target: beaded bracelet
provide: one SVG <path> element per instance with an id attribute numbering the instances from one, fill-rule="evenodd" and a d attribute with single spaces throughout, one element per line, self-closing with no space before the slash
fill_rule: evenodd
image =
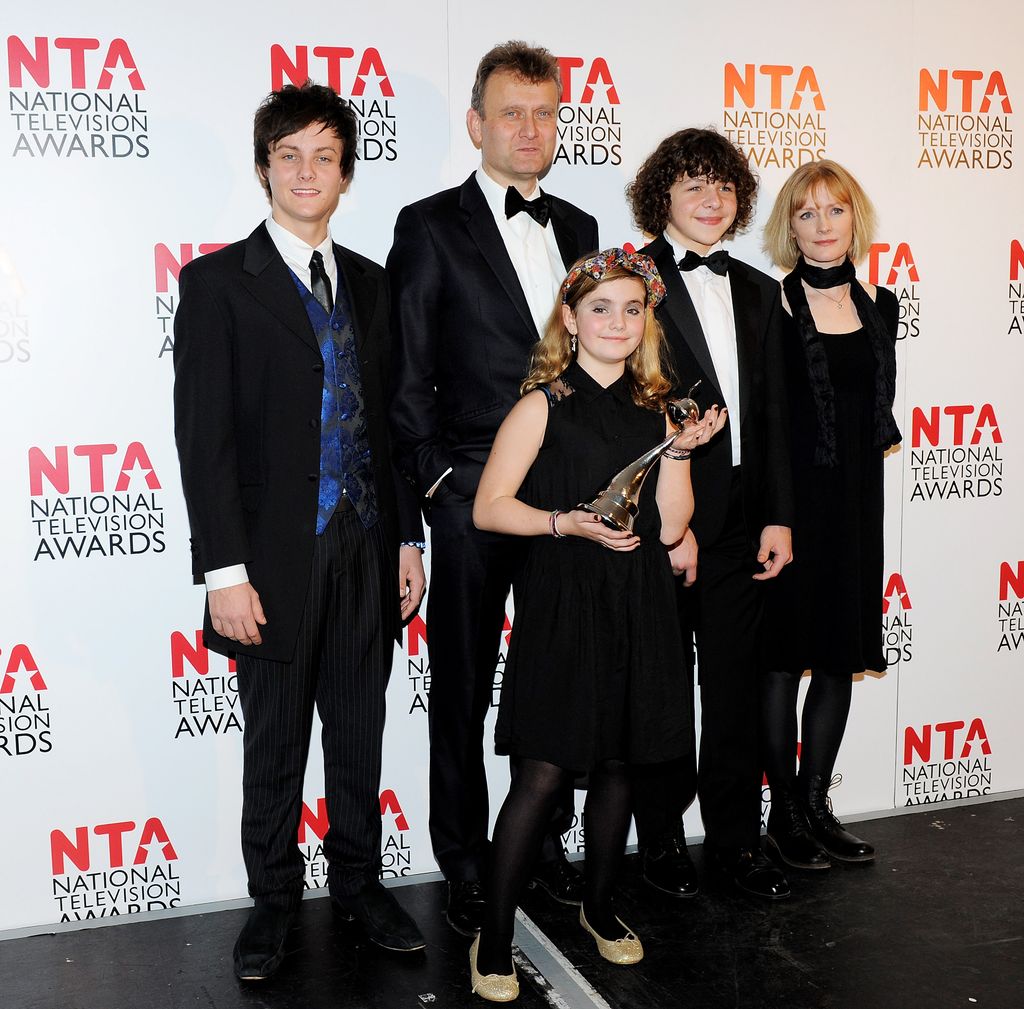
<path id="1" fill-rule="evenodd" d="M 687 460 L 691 455 L 691 451 L 689 450 L 670 448 L 663 453 L 663 456 L 668 459 L 676 461 Z"/>
<path id="2" fill-rule="evenodd" d="M 549 528 L 551 536 L 555 538 L 565 538 L 565 534 L 560 532 L 557 527 L 557 517 L 564 513 L 557 509 L 551 512 L 549 516 Z"/>

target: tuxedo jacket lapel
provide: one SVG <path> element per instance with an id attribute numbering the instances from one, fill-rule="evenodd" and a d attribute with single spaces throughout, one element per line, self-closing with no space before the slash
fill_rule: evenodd
<path id="1" fill-rule="evenodd" d="M 303 304 L 291 275 L 268 233 L 265 224 L 261 224 L 246 240 L 243 262 L 243 284 L 252 296 L 286 327 L 319 354 L 320 350 Z"/>
<path id="2" fill-rule="evenodd" d="M 730 271 L 730 284 L 737 340 L 737 353 L 740 390 L 740 417 L 747 416 L 751 386 L 750 377 L 756 365 L 756 357 L 758 330 L 758 320 L 761 316 L 761 299 L 759 289 L 747 275 L 742 264 L 733 259 Z"/>
<path id="3" fill-rule="evenodd" d="M 470 176 L 460 189 L 460 206 L 466 217 L 466 227 L 488 265 L 492 270 L 531 334 L 536 334 L 536 327 L 520 282 L 489 207 L 474 177 Z"/>
<path id="4" fill-rule="evenodd" d="M 643 251 L 654 259 L 666 287 L 667 295 L 664 301 L 665 311 L 689 348 L 703 371 L 715 384 L 716 390 L 720 389 L 720 384 L 699 318 L 675 262 L 672 247 L 660 236 Z M 685 385 L 688 381 L 687 376 L 677 375 L 677 379 Z"/>
<path id="5" fill-rule="evenodd" d="M 355 336 L 357 351 L 362 355 L 365 339 L 371 323 L 378 292 L 377 285 L 371 283 L 360 266 L 345 255 L 344 249 L 335 243 L 334 250 L 339 272 L 339 282 L 345 283 L 352 312 L 352 323 Z"/>
<path id="6" fill-rule="evenodd" d="M 576 229 L 569 221 L 560 202 L 552 197 L 551 210 L 551 223 L 561 258 L 567 272 L 576 260 L 585 253 L 592 251 L 598 251 L 584 248 L 586 236 Z"/>

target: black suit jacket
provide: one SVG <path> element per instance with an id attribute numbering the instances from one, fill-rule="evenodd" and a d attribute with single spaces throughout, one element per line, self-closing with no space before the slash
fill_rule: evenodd
<path id="1" fill-rule="evenodd" d="M 539 336 L 520 283 L 490 209 L 474 175 L 461 185 L 405 207 L 397 218 L 394 243 L 386 262 L 392 291 L 396 344 L 392 425 L 400 467 L 422 496 L 450 466 L 453 470 L 438 492 L 438 501 L 449 494 L 471 500 L 499 425 L 519 397 L 519 386 L 527 371 L 531 352 Z M 565 201 L 552 197 L 552 226 L 566 269 L 583 254 L 598 248 L 597 220 Z"/>
<path id="2" fill-rule="evenodd" d="M 321 352 L 291 274 L 262 223 L 247 239 L 191 262 L 180 272 L 179 301 L 174 323 L 175 433 L 191 533 L 193 577 L 198 585 L 207 571 L 243 562 L 267 617 L 260 646 L 244 646 L 214 633 L 207 606 L 203 638 L 214 651 L 244 653 L 284 662 L 292 658 L 309 582 L 318 504 L 323 367 Z M 390 367 L 389 295 L 383 269 L 369 260 L 336 244 L 335 256 L 351 302 L 377 497 L 396 591 L 384 604 L 384 624 L 398 636 L 401 624 L 397 583 L 399 539 L 420 540 L 423 534 L 414 497 L 406 487 L 400 515 L 387 422 L 386 382 Z"/>
<path id="3" fill-rule="evenodd" d="M 781 290 L 778 281 L 735 258 L 730 258 L 730 283 L 736 328 L 740 394 L 741 472 L 745 518 L 752 545 L 757 543 L 764 525 L 792 526 L 793 499 L 781 323 Z M 702 383 L 696 397 L 702 408 L 725 403 L 706 340 L 691 298 L 675 264 L 672 246 L 661 236 L 643 250 L 654 259 L 666 284 L 667 296 L 655 312 L 665 331 L 672 366 L 683 393 L 699 379 Z M 732 466 L 731 417 L 725 429 L 707 445 L 695 451 L 691 472 L 696 507 L 691 524 L 700 547 L 712 545 L 722 531 L 728 505 Z"/>

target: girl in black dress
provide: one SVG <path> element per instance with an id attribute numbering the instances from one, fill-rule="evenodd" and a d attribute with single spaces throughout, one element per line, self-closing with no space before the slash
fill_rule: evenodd
<path id="1" fill-rule="evenodd" d="M 665 289 L 652 260 L 641 254 L 612 249 L 577 262 L 562 285 L 562 296 L 535 351 L 521 399 L 499 429 L 476 495 L 473 521 L 483 529 L 529 538 L 524 570 L 516 584 L 514 625 L 504 674 L 496 734 L 496 751 L 517 757 L 517 773 L 495 823 L 484 925 L 470 952 L 473 991 L 491 1001 L 510 1001 L 519 993 L 511 956 L 515 909 L 563 783 L 585 773 L 590 777 L 586 802 L 587 846 L 585 889 L 579 924 L 593 936 L 601 955 L 616 964 L 636 963 L 644 954 L 639 939 L 612 913 L 611 890 L 627 836 L 630 816 L 629 765 L 667 761 L 688 752 L 692 722 L 667 549 L 682 539 L 693 507 L 687 455 L 724 425 L 724 411 L 708 410 L 700 422 L 686 426 L 644 487 L 633 533 L 612 529 L 578 506 L 602 491 L 611 477 L 674 431 L 664 412 L 671 385 L 661 368 L 662 334 L 653 312 Z"/>
<path id="2" fill-rule="evenodd" d="M 863 862 L 874 859 L 873 846 L 846 831 L 832 813 L 826 798 L 850 709 L 853 674 L 887 668 L 882 647 L 883 453 L 902 438 L 893 417 L 898 304 L 892 292 L 858 281 L 854 264 L 868 255 L 874 228 L 874 211 L 853 175 L 833 161 L 816 161 L 797 168 L 781 189 L 765 229 L 765 249 L 777 266 L 793 271 L 783 280 L 788 391 L 791 414 L 796 519 L 793 530 L 793 563 L 770 587 L 767 617 L 766 671 L 762 683 L 762 737 L 772 802 L 768 823 L 768 845 L 787 865 L 807 869 L 827 869 L 832 861 Z M 802 714 L 799 774 L 796 770 L 798 686 L 804 669 L 813 671 Z"/>

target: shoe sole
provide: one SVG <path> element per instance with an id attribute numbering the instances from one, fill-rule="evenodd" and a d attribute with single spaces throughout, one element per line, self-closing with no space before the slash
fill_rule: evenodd
<path id="1" fill-rule="evenodd" d="M 770 894 L 744 886 L 730 873 L 726 870 L 721 868 L 712 862 L 709 866 L 710 871 L 731 886 L 734 890 L 745 895 L 757 898 L 761 900 L 776 901 L 787 899 L 793 894 L 791 890 L 781 894 Z"/>
<path id="2" fill-rule="evenodd" d="M 819 864 L 812 864 L 796 861 L 786 856 L 779 845 L 771 835 L 766 835 L 766 847 L 770 848 L 781 862 L 789 867 L 807 871 L 814 871 L 827 870 L 831 867 L 831 863 Z M 829 854 L 830 858 L 834 857 L 830 851 Z"/>
<path id="3" fill-rule="evenodd" d="M 681 892 L 677 890 L 669 890 L 662 887 L 641 874 L 641 881 L 648 887 L 656 891 L 662 895 L 677 899 L 691 899 L 695 897 L 699 894 L 699 887 L 693 891 L 685 892 Z"/>
<path id="4" fill-rule="evenodd" d="M 235 969 L 235 976 L 239 981 L 248 982 L 257 982 L 267 980 L 277 971 L 284 959 L 285 954 L 283 947 L 280 951 L 268 961 L 264 968 L 262 973 L 245 974 L 240 973 L 237 967 Z"/>
<path id="5" fill-rule="evenodd" d="M 825 849 L 833 860 L 847 864 L 866 864 L 874 861 L 876 856 L 874 854 L 863 856 L 859 856 L 853 857 L 840 855 L 826 848 Z"/>
<path id="6" fill-rule="evenodd" d="M 392 946 L 371 935 L 365 924 L 357 919 L 354 915 L 349 915 L 332 902 L 332 907 L 335 914 L 342 922 L 353 925 L 361 930 L 367 940 L 373 943 L 380 948 L 393 952 L 402 953 L 410 953 L 422 951 L 426 948 L 426 941 L 422 939 L 419 945 L 411 946 Z"/>
<path id="7" fill-rule="evenodd" d="M 547 894 L 551 899 L 565 906 L 573 906 L 578 907 L 582 905 L 582 900 L 572 900 L 561 896 L 550 888 L 542 881 L 534 879 L 528 882 L 527 887 L 528 890 L 540 890 Z"/>

